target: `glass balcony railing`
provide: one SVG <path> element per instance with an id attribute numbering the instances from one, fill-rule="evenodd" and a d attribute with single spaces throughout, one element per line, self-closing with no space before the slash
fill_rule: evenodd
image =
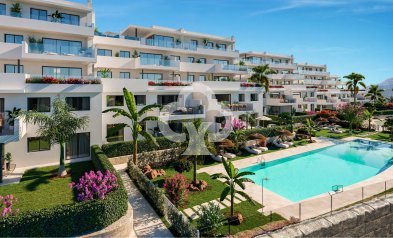
<path id="1" fill-rule="evenodd" d="M 140 64 L 143 65 L 154 65 L 158 66 L 173 67 L 178 67 L 179 65 L 179 61 L 169 60 L 158 59 L 150 58 L 145 58 L 141 57 L 140 60 Z"/>
<path id="2" fill-rule="evenodd" d="M 0 15 L 5 15 L 13 17 L 29 19 L 34 20 L 44 21 L 58 23 L 62 24 L 78 26 L 82 26 L 79 19 L 59 18 L 52 18 L 54 17 L 44 15 L 32 14 L 28 16 L 23 15 L 22 13 L 10 12 L 7 14 L 8 13 L 4 10 L 0 10 Z M 94 25 L 90 23 L 87 23 L 83 25 L 86 27 L 92 28 L 95 26 Z"/>
<path id="3" fill-rule="evenodd" d="M 197 51 L 197 46 L 193 44 L 185 42 L 186 43 L 171 41 L 164 40 L 146 39 L 142 39 L 141 42 L 143 44 L 153 46 L 169 48 L 174 48 L 181 49 Z"/>
<path id="4" fill-rule="evenodd" d="M 248 71 L 248 67 L 247 66 L 233 65 L 222 65 L 222 69 L 224 70 L 233 71 L 246 72 Z"/>
<path id="5" fill-rule="evenodd" d="M 124 39 L 136 41 L 140 41 L 140 38 L 138 37 L 127 36 L 123 36 L 118 34 L 107 34 L 96 31 L 94 34 L 97 36 L 113 38 Z"/>
<path id="6" fill-rule="evenodd" d="M 90 57 L 94 57 L 93 50 L 92 48 L 85 48 L 73 46 L 63 46 L 51 45 L 40 43 L 30 43 L 28 46 L 28 51 L 29 53 L 38 54 L 59 55 L 71 56 Z"/>

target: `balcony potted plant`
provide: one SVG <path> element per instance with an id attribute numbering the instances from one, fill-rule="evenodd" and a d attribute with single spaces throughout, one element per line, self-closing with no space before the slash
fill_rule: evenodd
<path id="1" fill-rule="evenodd" d="M 15 122 L 15 120 L 19 115 L 21 111 L 21 109 L 19 108 L 14 107 L 12 111 L 8 110 L 7 112 L 8 116 L 7 122 L 10 128 L 11 129 L 13 130 Z"/>
<path id="2" fill-rule="evenodd" d="M 62 21 L 60 20 L 64 18 L 61 13 L 57 10 L 55 12 L 47 16 L 50 16 L 52 18 L 52 22 L 56 22 L 58 23 Z"/>
<path id="3" fill-rule="evenodd" d="M 203 39 L 203 43 L 205 47 L 206 45 L 207 47 L 208 41 L 207 39 Z"/>
<path id="4" fill-rule="evenodd" d="M 116 52 L 115 55 L 115 57 L 119 57 L 119 52 Z"/>
<path id="5" fill-rule="evenodd" d="M 140 56 L 136 50 L 134 50 L 132 57 L 133 58 L 139 58 Z"/>
<path id="6" fill-rule="evenodd" d="M 7 154 L 6 152 L 5 158 L 4 158 L 6 162 L 6 167 L 7 171 L 10 171 L 11 167 L 12 158 L 12 154 L 8 152 Z"/>
<path id="7" fill-rule="evenodd" d="M 180 39 L 176 39 L 176 45 L 178 46 L 182 43 Z"/>
<path id="8" fill-rule="evenodd" d="M 196 63 L 202 63 L 201 59 L 197 59 L 199 60 L 196 60 Z"/>
<path id="9" fill-rule="evenodd" d="M 15 3 L 13 4 L 12 5 L 10 9 L 11 15 L 11 16 L 15 17 L 19 17 L 23 16 L 21 14 L 21 9 L 22 11 L 20 3 Z"/>
<path id="10" fill-rule="evenodd" d="M 107 68 L 103 68 L 98 71 L 101 75 L 101 78 L 108 78 L 110 76 L 111 70 Z"/>

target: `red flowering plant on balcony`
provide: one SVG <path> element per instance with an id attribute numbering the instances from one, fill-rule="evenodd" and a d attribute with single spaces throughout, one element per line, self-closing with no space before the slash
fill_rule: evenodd
<path id="1" fill-rule="evenodd" d="M 175 86 L 190 86 L 190 84 L 189 83 L 177 82 L 157 82 L 149 81 L 148 85 L 151 86 L 166 86 L 170 87 Z"/>
<path id="2" fill-rule="evenodd" d="M 262 85 L 261 84 L 251 83 L 243 83 L 239 86 L 248 88 L 251 87 L 262 87 Z"/>
<path id="3" fill-rule="evenodd" d="M 110 193 L 112 191 L 117 189 L 118 185 L 116 176 L 108 170 L 104 174 L 100 171 L 95 172 L 91 170 L 88 174 L 86 171 L 84 175 L 80 178 L 78 183 L 73 182 L 68 185 L 72 189 L 76 189 L 77 193 L 77 200 L 81 202 L 82 201 L 92 200 L 97 199 L 104 199 L 106 194 Z"/>
<path id="4" fill-rule="evenodd" d="M 94 80 L 87 79 L 73 78 L 61 79 L 51 76 L 43 76 L 41 77 L 36 77 L 28 78 L 26 79 L 26 83 L 33 84 L 101 84 L 101 82 L 100 80 L 92 79 Z"/>
<path id="5" fill-rule="evenodd" d="M 284 86 L 280 85 L 276 86 L 269 86 L 269 88 L 284 88 Z"/>

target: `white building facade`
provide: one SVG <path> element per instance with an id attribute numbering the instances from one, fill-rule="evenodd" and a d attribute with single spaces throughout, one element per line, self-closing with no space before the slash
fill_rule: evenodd
<path id="1" fill-rule="evenodd" d="M 127 122 L 122 118 L 113 119 L 111 114 L 102 114 L 105 109 L 125 106 L 122 90 L 125 87 L 134 94 L 138 108 L 151 104 L 172 105 L 172 110 L 154 111 L 148 114 L 158 116 L 163 121 L 167 121 L 173 131 L 180 131 L 182 120 L 200 118 L 213 124 L 211 130 L 220 130 L 224 121 L 252 114 L 258 116 L 288 112 L 293 108 L 300 112 L 333 109 L 351 100 L 351 94 L 344 89 L 344 83 L 336 76 L 329 74 L 326 65 L 319 65 L 295 63 L 293 56 L 271 54 L 264 52 L 252 52 L 240 53 L 236 50 L 234 37 L 224 37 L 156 26 L 144 27 L 131 25 L 119 33 L 95 31 L 95 15 L 91 1 L 81 4 L 60 0 L 11 0 L 0 0 L 0 155 L 11 152 L 17 167 L 29 167 L 58 163 L 60 151 L 57 145 L 51 146 L 45 139 L 38 136 L 36 126 L 26 123 L 20 118 L 13 123 L 8 121 L 8 112 L 14 109 L 31 110 L 51 114 L 51 104 L 56 97 L 64 98 L 79 116 L 86 116 L 90 118 L 88 126 L 67 143 L 66 154 L 68 162 L 90 159 L 90 146 L 94 144 L 100 145 L 110 142 L 131 140 L 131 131 L 126 129 L 114 135 L 108 135 L 109 128 L 118 123 Z M 267 93 L 247 82 L 252 73 L 252 67 L 267 64 L 278 73 L 269 75 L 271 87 Z M 160 134 L 156 122 L 148 122 L 143 128 L 150 133 Z"/>

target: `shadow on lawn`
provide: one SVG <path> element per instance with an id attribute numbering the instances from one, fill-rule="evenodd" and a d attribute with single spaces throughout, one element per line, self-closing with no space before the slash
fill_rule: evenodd
<path id="1" fill-rule="evenodd" d="M 89 170 L 94 170 L 93 165 L 91 161 L 86 161 L 88 162 L 83 162 L 70 164 L 66 165 L 66 168 L 68 175 L 62 178 L 56 177 L 58 170 L 58 166 L 53 166 L 49 167 L 32 169 L 25 172 L 21 180 L 21 183 L 24 182 L 28 191 L 33 191 L 37 190 L 39 186 L 44 184 L 48 184 L 52 181 L 61 180 L 65 180 L 69 181 L 69 177 L 74 182 L 78 182 L 80 177 L 86 172 L 91 171 Z"/>

